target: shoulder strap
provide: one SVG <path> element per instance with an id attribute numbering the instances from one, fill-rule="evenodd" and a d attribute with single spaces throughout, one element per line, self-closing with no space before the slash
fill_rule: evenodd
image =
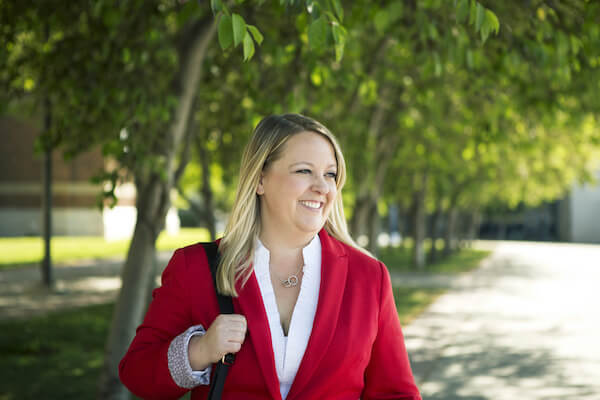
<path id="1" fill-rule="evenodd" d="M 214 242 L 210 242 L 206 243 L 202 243 L 206 253 L 210 268 L 219 308 L 221 314 L 234 314 L 232 298 L 229 296 L 224 296 L 217 291 L 216 279 L 218 266 L 220 257 L 218 251 L 218 245 Z M 235 360 L 235 355 L 230 353 L 217 363 L 209 391 L 208 398 L 210 400 L 220 400 L 222 396 L 225 381 L 229 368 Z"/>
<path id="2" fill-rule="evenodd" d="M 225 296 L 221 294 L 217 291 L 216 279 L 217 275 L 217 268 L 219 263 L 220 257 L 218 250 L 218 245 L 214 242 L 210 242 L 206 243 L 202 243 L 206 253 L 210 268 L 214 286 L 221 315 L 222 314 L 232 314 L 234 313 L 232 300 L 230 296 Z"/>

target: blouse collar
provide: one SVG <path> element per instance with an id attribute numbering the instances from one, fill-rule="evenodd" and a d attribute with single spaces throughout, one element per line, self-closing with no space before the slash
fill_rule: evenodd
<path id="1" fill-rule="evenodd" d="M 315 235 L 311 241 L 302 249 L 304 263 L 303 272 L 305 275 L 310 274 L 314 271 L 316 267 L 320 267 L 321 257 L 321 243 L 318 235 Z M 258 237 L 255 240 L 254 269 L 256 274 L 268 274 L 269 272 L 270 251 L 263 244 Z"/>

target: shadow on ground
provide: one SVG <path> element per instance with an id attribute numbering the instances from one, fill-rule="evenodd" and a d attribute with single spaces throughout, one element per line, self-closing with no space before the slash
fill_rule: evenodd
<path id="1" fill-rule="evenodd" d="M 405 337 L 416 379 L 425 400 L 497 400 L 521 398 L 531 400 L 563 399 L 600 400 L 600 347 L 596 344 L 600 333 L 600 319 L 597 312 L 600 296 L 596 286 L 600 279 L 600 267 L 596 265 L 600 255 L 600 246 L 580 247 L 509 243 L 496 251 L 477 271 L 447 283 L 449 290 L 421 316 L 404 329 Z"/>

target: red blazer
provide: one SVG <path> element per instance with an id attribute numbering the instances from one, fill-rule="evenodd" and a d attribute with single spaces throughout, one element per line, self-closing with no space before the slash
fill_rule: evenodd
<path id="1" fill-rule="evenodd" d="M 422 400 L 413 378 L 393 297 L 389 273 L 383 264 L 336 240 L 323 230 L 319 233 L 322 247 L 322 273 L 318 304 L 310 339 L 287 399 L 292 400 L 333 399 L 393 399 Z M 167 352 L 171 340 L 191 326 L 201 324 L 207 329 L 219 313 L 219 309 L 207 261 L 202 245 L 196 244 L 176 251 L 162 275 L 162 286 L 154 291 L 153 298 L 144 320 L 119 367 L 121 381 L 137 396 L 149 399 L 176 399 L 187 391 L 175 384 L 168 369 Z M 235 312 L 243 315 L 247 318 L 248 335 L 226 379 L 223 399 L 281 399 L 267 318 L 256 278 L 253 273 L 246 285 L 238 288 L 239 297 L 233 300 Z M 206 399 L 208 386 L 200 385 L 192 390 L 192 400 Z"/>

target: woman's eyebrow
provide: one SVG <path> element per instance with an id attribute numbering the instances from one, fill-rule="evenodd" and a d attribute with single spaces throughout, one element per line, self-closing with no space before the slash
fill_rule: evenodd
<path id="1" fill-rule="evenodd" d="M 299 161 L 301 162 L 296 162 L 290 165 L 290 168 L 303 164 L 311 166 L 314 166 L 314 164 L 310 162 L 306 161 Z M 327 168 L 335 168 L 338 166 L 335 164 L 331 164 L 326 167 Z"/>

